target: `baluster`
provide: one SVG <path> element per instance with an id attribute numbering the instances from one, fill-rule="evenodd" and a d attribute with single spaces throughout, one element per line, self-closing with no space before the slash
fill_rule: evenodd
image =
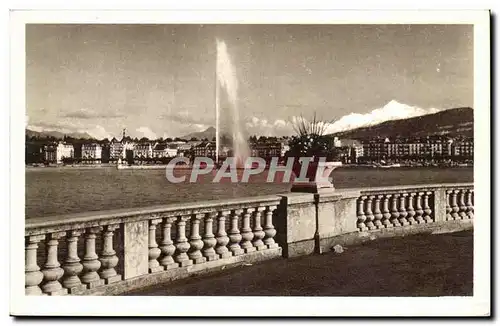
<path id="1" fill-rule="evenodd" d="M 406 193 L 402 193 L 400 196 L 399 213 L 399 217 L 398 219 L 401 225 L 404 226 L 408 225 L 409 224 L 406 218 L 407 215 L 408 217 L 408 214 L 406 210 L 406 197 L 409 195 Z"/>
<path id="2" fill-rule="evenodd" d="M 171 230 L 172 224 L 175 220 L 175 217 L 167 217 L 163 219 L 163 230 L 162 241 L 160 244 L 160 249 L 162 253 L 162 257 L 160 259 L 160 263 L 164 268 L 166 270 L 170 270 L 178 267 L 180 265 L 174 261 L 173 256 L 175 252 L 175 247 L 173 242 L 171 238 Z"/>
<path id="3" fill-rule="evenodd" d="M 260 251 L 266 249 L 267 249 L 267 247 L 264 243 L 262 239 L 265 237 L 265 233 L 261 225 L 261 212 L 265 210 L 265 207 L 258 207 L 256 211 L 254 213 L 254 225 L 253 229 L 254 237 L 252 243 L 255 248 Z"/>
<path id="4" fill-rule="evenodd" d="M 37 263 L 37 251 L 39 242 L 45 239 L 45 235 L 26 236 L 25 251 L 25 295 L 42 295 L 42 291 L 39 285 L 42 281 L 44 276 L 39 267 Z"/>
<path id="5" fill-rule="evenodd" d="M 89 289 L 106 284 L 104 280 L 100 278 L 99 274 L 97 272 L 101 266 L 101 262 L 98 260 L 98 256 L 96 253 L 95 240 L 96 242 L 96 234 L 102 230 L 102 227 L 90 227 L 85 232 L 85 252 L 82 263 L 83 265 L 83 273 L 81 277 L 81 282 L 85 284 Z"/>
<path id="6" fill-rule="evenodd" d="M 364 222 L 368 219 L 367 218 L 364 212 L 364 207 L 365 199 L 368 197 L 364 196 L 361 196 L 358 200 L 358 214 L 357 219 L 358 217 L 357 227 L 358 227 L 360 231 L 364 231 L 368 229 L 366 223 Z"/>
<path id="7" fill-rule="evenodd" d="M 465 219 L 467 218 L 467 214 L 466 212 L 467 208 L 465 204 L 465 194 L 466 190 L 465 189 L 461 189 L 463 190 L 460 190 L 459 201 L 459 215 L 461 219 Z"/>
<path id="8" fill-rule="evenodd" d="M 191 233 L 189 242 L 190 244 L 190 248 L 188 252 L 188 257 L 192 260 L 194 264 L 200 264 L 206 262 L 206 258 L 202 256 L 201 249 L 203 248 L 204 244 L 200 235 L 199 230 L 200 222 L 204 215 L 205 214 L 195 214 L 191 220 Z"/>
<path id="9" fill-rule="evenodd" d="M 50 295 L 63 295 L 68 293 L 68 290 L 62 287 L 62 285 L 59 281 L 64 274 L 64 270 L 59 266 L 61 266 L 58 260 L 58 249 L 59 239 L 65 236 L 65 232 L 50 233 L 46 243 L 46 263 L 43 268 L 42 272 L 44 276 L 44 282 L 41 287 L 42 291 Z"/>
<path id="10" fill-rule="evenodd" d="M 148 258 L 149 259 L 148 263 L 148 267 L 149 273 L 153 273 L 163 271 L 164 267 L 159 263 L 158 258 L 161 254 L 161 250 L 158 246 L 156 239 L 156 226 L 163 221 L 160 217 L 149 221 L 149 225 Z"/>
<path id="11" fill-rule="evenodd" d="M 395 194 L 391 196 L 393 197 L 392 198 L 391 219 L 391 223 L 396 227 L 401 226 L 401 225 L 398 219 L 399 217 L 398 202 L 399 194 Z"/>
<path id="12" fill-rule="evenodd" d="M 209 261 L 217 260 L 218 256 L 215 251 L 214 248 L 217 242 L 214 236 L 213 231 L 213 219 L 217 216 L 217 212 L 212 212 L 205 215 L 205 233 L 203 238 L 204 246 L 202 251 L 205 258 Z"/>
<path id="13" fill-rule="evenodd" d="M 82 284 L 80 279 L 78 275 L 82 272 L 83 266 L 79 257 L 78 256 L 78 239 L 81 235 L 83 233 L 82 230 L 72 230 L 68 232 L 67 241 L 67 256 L 62 266 L 64 273 L 62 282 L 63 286 L 67 289 L 70 294 L 75 294 L 84 292 L 86 288 L 86 285 Z"/>
<path id="14" fill-rule="evenodd" d="M 236 209 L 231 216 L 231 228 L 229 231 L 229 233 L 230 244 L 229 248 L 235 257 L 244 253 L 244 250 L 241 248 L 240 243 L 242 239 L 242 234 L 241 236 L 238 226 L 239 218 L 240 214 L 244 211 L 241 209 Z"/>
<path id="15" fill-rule="evenodd" d="M 389 210 L 389 201 L 391 197 L 391 195 L 385 195 L 383 201 L 383 208 L 382 212 L 383 216 L 383 220 L 382 222 L 385 227 L 385 228 L 389 228 L 393 227 L 393 226 L 390 220 L 391 216 L 392 216 Z"/>
<path id="16" fill-rule="evenodd" d="M 232 256 L 232 253 L 228 250 L 227 245 L 229 242 L 229 238 L 227 235 L 225 228 L 225 224 L 226 216 L 231 212 L 227 211 L 221 211 L 217 217 L 218 221 L 217 234 L 216 238 L 217 242 L 215 250 L 217 254 L 218 254 L 220 258 L 227 258 Z"/>
<path id="17" fill-rule="evenodd" d="M 415 209 L 416 216 L 415 218 L 417 222 L 418 223 L 420 224 L 425 223 L 423 216 L 424 212 L 422 206 L 423 192 L 419 192 L 417 195 L 416 202 L 416 211 Z"/>
<path id="18" fill-rule="evenodd" d="M 105 231 L 103 235 L 103 249 L 100 260 L 101 262 L 101 270 L 99 273 L 100 277 L 105 280 L 105 284 L 109 284 L 117 282 L 121 280 L 122 276 L 118 274 L 115 268 L 118 264 L 119 260 L 113 247 L 113 239 L 114 231 L 119 228 L 119 224 L 114 224 L 105 226 Z"/>
<path id="19" fill-rule="evenodd" d="M 428 223 L 434 222 L 431 216 L 432 211 L 429 205 L 429 198 L 432 193 L 430 192 L 425 192 L 424 195 L 424 220 Z"/>
<path id="20" fill-rule="evenodd" d="M 366 207 L 365 213 L 366 217 L 366 226 L 369 230 L 373 230 L 376 229 L 376 228 L 373 222 L 375 218 L 373 213 L 372 210 L 372 204 L 374 196 L 370 195 L 371 196 L 367 196 Z"/>
<path id="21" fill-rule="evenodd" d="M 454 220 L 453 219 L 451 215 L 452 210 L 450 205 L 451 197 L 451 191 L 447 190 L 446 193 L 446 221 Z"/>
<path id="22" fill-rule="evenodd" d="M 255 246 L 254 248 L 251 241 L 254 237 L 254 234 L 250 226 L 250 217 L 252 213 L 253 213 L 255 209 L 253 208 L 246 208 L 243 217 L 243 223 L 241 231 L 242 239 L 241 248 L 247 253 L 255 251 L 257 251 L 256 250 Z"/>
<path id="23" fill-rule="evenodd" d="M 459 215 L 458 214 L 459 208 L 457 202 L 457 192 L 459 191 L 454 190 L 452 191 L 451 192 L 451 215 L 454 220 L 458 220 L 459 219 Z"/>
<path id="24" fill-rule="evenodd" d="M 407 217 L 407 221 L 408 221 L 410 225 L 416 224 L 416 221 L 414 217 L 416 214 L 416 213 L 413 206 L 414 196 L 415 198 L 416 193 L 413 192 L 409 194 L 408 203 L 407 213 L 408 213 Z"/>
<path id="25" fill-rule="evenodd" d="M 272 222 L 273 216 L 273 211 L 277 209 L 277 206 L 268 206 L 268 207 L 265 214 L 265 224 L 264 229 L 265 237 L 263 241 L 264 243 L 269 249 L 274 248 L 278 248 L 278 244 L 275 242 L 274 237 L 275 236 L 277 232 Z"/>
<path id="26" fill-rule="evenodd" d="M 467 192 L 467 216 L 471 219 L 475 218 L 474 217 L 474 212 L 473 214 L 474 207 L 472 203 L 473 191 L 474 191 L 473 189 L 469 189 Z"/>
<path id="27" fill-rule="evenodd" d="M 190 245 L 186 236 L 185 231 L 186 221 L 190 219 L 190 216 L 179 216 L 177 219 L 177 230 L 175 246 L 176 246 L 176 253 L 177 253 L 174 257 L 175 260 L 181 267 L 193 265 L 193 261 L 189 259 L 187 252 L 190 247 Z"/>
<path id="28" fill-rule="evenodd" d="M 383 197 L 383 195 L 378 195 L 375 197 L 374 212 L 374 219 L 375 217 L 374 224 L 377 229 L 385 228 L 384 227 L 381 220 L 382 220 L 382 216 L 383 217 L 380 205 L 381 204 L 381 200 Z"/>

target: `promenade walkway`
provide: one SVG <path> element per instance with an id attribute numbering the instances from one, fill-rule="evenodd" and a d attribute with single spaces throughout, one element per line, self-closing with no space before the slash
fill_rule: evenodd
<path id="1" fill-rule="evenodd" d="M 429 235 L 418 235 L 401 238 L 382 239 L 346 248 L 344 252 L 339 254 L 331 252 L 321 255 L 306 256 L 293 259 L 279 259 L 248 266 L 243 266 L 223 271 L 215 274 L 195 277 L 155 286 L 126 294 L 129 295 L 154 296 L 164 295 L 179 296 L 208 296 L 213 295 L 236 296 L 371 296 L 439 296 L 448 295 L 461 296 L 473 294 L 473 231 L 466 231 L 451 234 Z"/>

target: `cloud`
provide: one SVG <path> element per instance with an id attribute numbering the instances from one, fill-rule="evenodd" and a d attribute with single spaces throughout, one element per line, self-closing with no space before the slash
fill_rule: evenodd
<path id="1" fill-rule="evenodd" d="M 276 136 L 288 135 L 292 133 L 293 129 L 291 123 L 280 119 L 275 120 L 274 122 L 270 122 L 266 119 L 261 119 L 257 117 L 250 117 L 245 123 L 245 127 L 248 133 L 252 135 L 258 135 L 271 136 L 278 135 Z"/>
<path id="2" fill-rule="evenodd" d="M 327 132 L 331 133 L 364 127 L 381 123 L 387 121 L 410 118 L 435 113 L 440 111 L 443 109 L 430 108 L 426 109 L 397 102 L 396 100 L 392 100 L 382 108 L 379 108 L 365 114 L 353 113 L 343 116 L 328 127 Z"/>
<path id="3" fill-rule="evenodd" d="M 80 109 L 82 110 L 71 111 L 63 115 L 62 117 L 68 118 L 81 119 L 110 119 L 123 117 L 123 115 L 115 113 L 110 113 L 96 112 L 91 110 L 85 109 Z"/>
<path id="4" fill-rule="evenodd" d="M 99 125 L 93 125 L 87 128 L 77 123 L 73 123 L 66 121 L 60 121 L 62 122 L 54 123 L 41 122 L 34 124 L 28 124 L 26 128 L 33 131 L 40 132 L 59 132 L 65 134 L 82 133 L 86 133 L 96 139 L 112 138 L 112 135 L 103 127 Z"/>
<path id="5" fill-rule="evenodd" d="M 160 118 L 166 120 L 173 122 L 177 122 L 183 124 L 200 124 L 207 125 L 215 123 L 214 118 L 209 118 L 205 116 L 200 115 L 197 113 L 195 114 L 186 110 L 185 110 L 175 112 L 161 115 Z"/>
<path id="6" fill-rule="evenodd" d="M 157 135 L 148 127 L 142 126 L 136 129 L 136 130 L 141 136 L 138 137 L 140 138 L 145 137 L 151 140 L 156 139 L 157 139 Z"/>
<path id="7" fill-rule="evenodd" d="M 105 128 L 99 125 L 96 125 L 95 127 L 89 130 L 80 130 L 77 132 L 83 133 L 87 133 L 91 136 L 96 139 L 104 139 L 106 138 L 111 139 L 112 137 L 112 135 L 108 132 L 105 129 Z"/>

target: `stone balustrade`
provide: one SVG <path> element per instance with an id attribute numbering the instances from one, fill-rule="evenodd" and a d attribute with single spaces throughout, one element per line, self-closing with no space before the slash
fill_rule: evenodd
<path id="1" fill-rule="evenodd" d="M 360 191 L 361 194 L 357 201 L 357 228 L 361 231 L 366 231 L 411 225 L 430 223 L 437 221 L 444 221 L 473 219 L 473 184 L 450 184 L 448 185 L 433 185 L 375 188 Z"/>
<path id="2" fill-rule="evenodd" d="M 191 204 L 158 206 L 142 209 L 130 209 L 30 219 L 26 220 L 25 237 L 25 291 L 27 295 L 112 295 L 155 284 L 240 264 L 281 257 L 290 257 L 329 251 L 336 244 L 346 245 L 383 237 L 425 232 L 452 232 L 472 227 L 474 214 L 474 191 L 472 183 L 333 190 L 317 193 L 287 193 L 274 196 L 260 196 L 220 201 L 208 201 Z"/>
<path id="3" fill-rule="evenodd" d="M 149 275 L 161 275 L 156 279 L 183 277 L 191 272 L 262 258 L 268 259 L 281 256 L 281 250 L 274 239 L 276 232 L 273 222 L 273 215 L 280 201 L 279 196 L 266 196 L 224 201 L 209 201 L 188 205 L 176 205 L 160 206 L 144 209 L 132 209 L 31 219 L 27 220 L 25 232 L 26 247 L 25 282 L 25 294 L 30 295 L 54 295 L 108 293 L 104 288 L 129 289 L 132 283 L 145 284 L 143 279 Z"/>

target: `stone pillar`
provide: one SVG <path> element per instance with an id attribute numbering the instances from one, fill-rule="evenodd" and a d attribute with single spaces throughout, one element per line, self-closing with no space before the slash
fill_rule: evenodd
<path id="1" fill-rule="evenodd" d="M 389 209 L 389 203 L 391 196 L 392 195 L 385 195 L 383 199 L 383 210 L 382 208 L 383 219 L 382 224 L 386 227 L 384 228 L 389 228 L 393 227 L 393 226 L 390 220 L 391 216 L 392 216 Z"/>
<path id="2" fill-rule="evenodd" d="M 67 234 L 64 232 L 58 232 L 49 234 L 48 239 L 46 243 L 46 263 L 43 268 L 42 272 L 44 276 L 44 282 L 41 288 L 44 293 L 51 295 L 63 295 L 68 293 L 67 289 L 63 288 L 59 280 L 63 276 L 64 272 L 58 260 L 58 240 Z"/>
<path id="3" fill-rule="evenodd" d="M 242 209 L 236 209 L 231 216 L 231 229 L 229 230 L 229 234 L 230 244 L 229 249 L 233 254 L 235 257 L 244 253 L 244 250 L 241 248 L 240 243 L 242 240 L 242 236 L 240 233 L 238 226 L 239 218 L 240 216 L 243 211 Z"/>
<path id="4" fill-rule="evenodd" d="M 162 218 L 156 218 L 158 219 L 153 219 L 149 221 L 149 234 L 148 239 L 149 237 L 148 246 L 148 269 L 149 273 L 154 273 L 159 272 L 164 270 L 164 267 L 159 263 L 158 259 L 161 254 L 161 250 L 158 246 L 156 239 L 156 226 L 162 222 Z"/>
<path id="5" fill-rule="evenodd" d="M 203 237 L 204 246 L 202 252 L 207 261 L 217 260 L 218 256 L 215 251 L 214 248 L 217 242 L 214 236 L 213 231 L 213 219 L 217 216 L 217 212 L 210 212 L 205 215 L 205 233 Z"/>
<path id="6" fill-rule="evenodd" d="M 83 273 L 81 277 L 82 283 L 86 284 L 89 289 L 106 284 L 104 280 L 100 278 L 99 274 L 97 272 L 101 266 L 101 263 L 98 258 L 99 258 L 96 252 L 96 248 L 95 244 L 96 238 L 96 234 L 102 230 L 102 227 L 92 227 L 85 230 L 85 253 L 83 259 Z"/>
<path id="7" fill-rule="evenodd" d="M 452 190 L 451 195 L 451 215 L 454 220 L 458 220 L 459 219 L 459 215 L 458 214 L 459 208 L 457 202 L 457 195 L 458 191 L 456 190 Z"/>
<path id="8" fill-rule="evenodd" d="M 217 219 L 218 221 L 217 234 L 216 238 L 217 242 L 215 250 L 217 254 L 218 254 L 220 258 L 227 258 L 232 256 L 232 254 L 227 247 L 227 245 L 229 242 L 229 238 L 225 230 L 225 225 L 226 217 L 231 212 L 227 211 L 221 211 L 218 215 Z"/>
<path id="9" fill-rule="evenodd" d="M 385 227 L 384 226 L 382 223 L 382 219 L 383 217 L 381 209 L 381 199 L 383 199 L 383 195 L 377 195 L 375 197 L 374 212 L 373 210 L 375 221 L 374 219 L 374 224 L 377 229 L 381 229 Z"/>
<path id="10" fill-rule="evenodd" d="M 401 225 L 399 221 L 399 215 L 398 202 L 399 194 L 394 194 L 393 196 L 392 194 L 392 199 L 391 218 L 391 223 L 396 227 L 402 226 Z"/>
<path id="11" fill-rule="evenodd" d="M 265 222 L 264 229 L 265 237 L 263 241 L 266 246 L 270 249 L 274 248 L 278 248 L 278 244 L 275 242 L 274 237 L 277 233 L 272 222 L 273 216 L 273 211 L 276 210 L 277 206 L 268 206 L 268 207 L 265 213 Z"/>
<path id="12" fill-rule="evenodd" d="M 260 251 L 266 249 L 267 249 L 267 247 L 264 243 L 262 239 L 265 237 L 265 234 L 262 227 L 261 226 L 261 212 L 265 210 L 265 207 L 258 207 L 254 213 L 254 225 L 253 230 L 254 238 L 252 242 L 252 243 L 255 248 Z"/>
<path id="13" fill-rule="evenodd" d="M 432 210 L 429 205 L 429 199 L 432 192 L 428 191 L 427 190 L 424 194 L 424 220 L 428 223 L 434 222 L 431 216 Z"/>
<path id="14" fill-rule="evenodd" d="M 423 216 L 424 212 L 422 206 L 423 192 L 418 192 L 417 194 L 415 211 L 416 215 L 415 220 L 416 218 L 417 223 L 422 224 L 420 223 L 425 223 Z"/>
<path id="15" fill-rule="evenodd" d="M 70 294 L 78 294 L 83 293 L 86 289 L 86 285 L 82 284 L 79 275 L 82 271 L 83 267 L 78 256 L 78 240 L 82 233 L 82 230 L 72 230 L 68 232 L 67 239 L 67 255 L 66 259 L 63 264 L 64 274 L 62 284 L 67 289 Z"/>
<path id="16" fill-rule="evenodd" d="M 374 222 L 373 222 L 375 218 L 372 209 L 372 205 L 374 196 L 372 195 L 366 196 L 367 200 L 366 201 L 366 208 L 365 212 L 366 218 L 366 225 L 369 230 L 373 230 L 376 229 Z"/>
<path id="17" fill-rule="evenodd" d="M 122 276 L 117 273 L 115 268 L 118 264 L 119 260 L 113 247 L 113 242 L 114 232 L 120 227 L 119 224 L 114 224 L 105 226 L 104 230 L 103 239 L 103 250 L 100 257 L 101 265 L 101 270 L 99 273 L 100 277 L 105 280 L 105 284 L 111 284 L 122 280 Z"/>
<path id="18" fill-rule="evenodd" d="M 256 251 L 256 248 L 254 248 L 251 241 L 254 237 L 254 234 L 250 226 L 250 218 L 255 209 L 253 208 L 248 208 L 244 210 L 242 230 L 241 228 L 242 241 L 241 246 L 245 253 Z"/>
<path id="19" fill-rule="evenodd" d="M 357 227 L 358 227 L 360 231 L 364 231 L 368 229 L 366 222 L 367 218 L 364 211 L 365 200 L 368 196 L 361 196 L 358 200 L 357 219 L 358 219 L 357 223 Z"/>
<path id="20" fill-rule="evenodd" d="M 196 264 L 206 263 L 206 258 L 202 256 L 201 249 L 203 248 L 204 244 L 200 235 L 199 230 L 200 221 L 204 216 L 204 214 L 197 214 L 192 217 L 191 222 L 191 233 L 189 242 L 190 246 L 188 253 L 189 258 Z"/>
<path id="21" fill-rule="evenodd" d="M 415 210 L 413 206 L 413 202 L 416 194 L 415 192 L 410 192 L 409 194 L 408 201 L 407 216 L 407 220 L 410 225 L 412 225 L 416 224 L 416 221 L 414 217 L 416 214 Z"/>
<path id="22" fill-rule="evenodd" d="M 175 252 L 175 247 L 171 238 L 171 228 L 172 224 L 175 220 L 175 217 L 168 217 L 163 219 L 163 225 L 162 223 L 163 229 L 162 240 L 160 245 L 160 249 L 162 253 L 162 257 L 160 259 L 160 263 L 164 268 L 166 270 L 170 270 L 178 267 L 179 265 L 174 261 L 173 256 Z"/>
<path id="23" fill-rule="evenodd" d="M 149 220 L 141 220 L 143 221 L 127 222 L 124 223 L 123 239 L 124 247 L 124 279 L 129 279 L 138 276 L 148 274 L 149 248 L 148 240 L 149 234 Z"/>
<path id="24" fill-rule="evenodd" d="M 472 202 L 474 191 L 473 189 L 469 189 L 467 192 L 467 199 L 466 203 L 467 207 L 467 216 L 471 219 L 475 218 L 474 217 L 474 207 L 472 203 Z"/>
<path id="25" fill-rule="evenodd" d="M 339 244 L 338 236 L 342 234 L 350 234 L 359 232 L 356 216 L 358 201 L 361 195 L 359 191 L 349 190 L 337 190 L 328 194 L 319 194 L 316 202 L 317 208 L 317 221 L 316 244 L 315 253 L 329 252 L 334 245 Z M 370 223 L 371 227 L 375 228 L 373 223 L 374 217 L 372 210 L 367 205 L 367 221 L 369 215 Z"/>
<path id="26" fill-rule="evenodd" d="M 467 219 L 467 212 L 466 214 L 467 208 L 465 204 L 465 194 L 467 190 L 466 189 L 462 189 L 459 193 L 459 215 L 462 220 L 465 219 Z"/>
<path id="27" fill-rule="evenodd" d="M 187 254 L 188 249 L 189 250 L 190 246 L 185 231 L 186 221 L 191 218 L 188 216 L 179 216 L 177 220 L 177 235 L 175 244 L 176 248 L 176 254 L 173 259 L 182 267 L 189 266 L 193 264 L 192 260 L 190 260 Z"/>
<path id="28" fill-rule="evenodd" d="M 314 253 L 315 247 L 316 217 L 316 208 L 314 194 L 298 193 L 292 193 L 281 196 L 281 202 L 279 205 L 275 223 L 277 231 L 277 242 L 283 249 L 283 256 L 286 258 L 306 255 Z"/>
<path id="29" fill-rule="evenodd" d="M 407 211 L 406 210 L 406 200 L 405 198 L 409 195 L 406 193 L 402 193 L 400 196 L 399 214 L 399 218 L 398 219 L 401 225 L 404 226 L 408 225 L 409 224 L 406 218 L 408 215 Z"/>
<path id="30" fill-rule="evenodd" d="M 39 286 L 42 281 L 44 276 L 39 267 L 37 263 L 37 251 L 39 242 L 45 239 L 45 235 L 37 235 L 33 236 L 26 236 L 25 253 L 25 295 L 42 295 L 42 291 Z"/>

